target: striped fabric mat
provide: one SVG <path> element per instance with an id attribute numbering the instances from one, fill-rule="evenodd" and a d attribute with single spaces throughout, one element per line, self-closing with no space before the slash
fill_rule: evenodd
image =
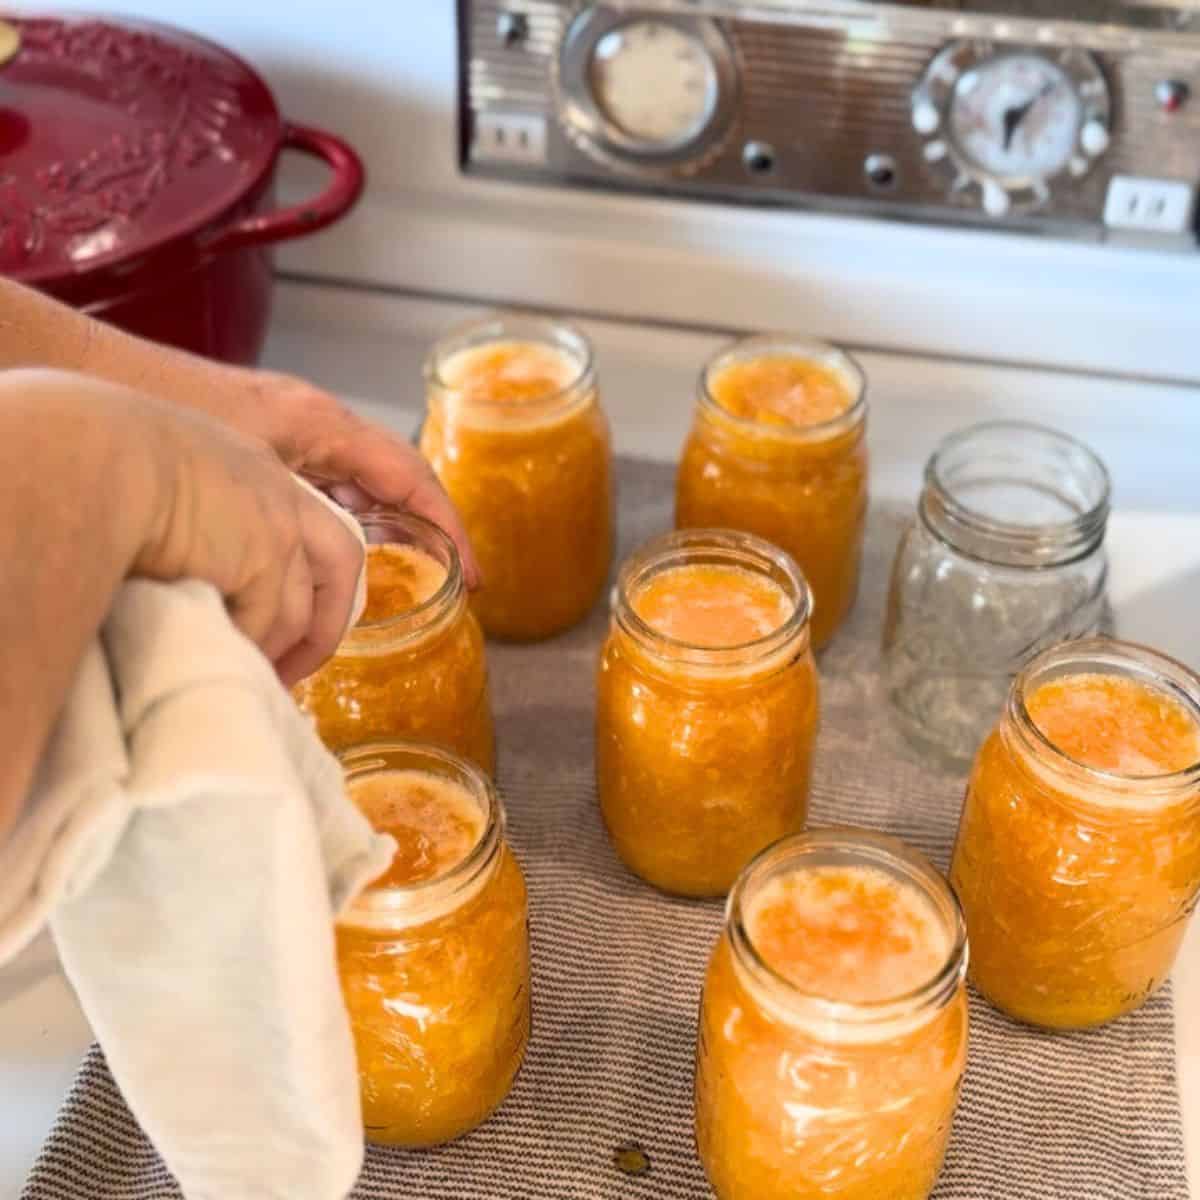
<path id="1" fill-rule="evenodd" d="M 593 671 L 606 617 L 598 610 L 582 627 L 539 647 L 490 646 L 501 749 L 501 785 L 509 812 L 510 837 L 530 882 L 534 963 L 534 1028 L 526 1063 L 506 1104 L 486 1125 L 451 1147 L 419 1153 L 370 1149 L 355 1200 L 706 1200 L 711 1196 L 692 1146 L 691 1089 L 696 1014 L 706 957 L 720 926 L 721 905 L 665 899 L 624 872 L 607 843 L 597 808 L 592 769 Z M 972 996 L 970 1067 L 937 1200 L 1187 1200 L 1169 990 L 1164 989 L 1137 1014 L 1088 1034 L 1052 1035 L 1017 1026 Z M 875 669 L 888 566 L 900 525 L 897 515 L 876 511 L 872 517 L 862 594 L 852 621 L 820 659 L 824 708 L 814 787 L 812 822 L 876 826 L 897 835 L 947 866 L 963 779 L 932 771 L 901 743 L 888 725 Z M 169 1200 L 180 1193 L 137 1127 L 95 1048 L 87 1058 L 23 1193 L 23 1200 Z M 625 461 L 621 470 L 622 553 L 670 524 L 672 474 L 663 467 Z M 650 1169 L 635 1178 L 618 1171 L 614 1154 L 630 1144 L 644 1150 Z"/>

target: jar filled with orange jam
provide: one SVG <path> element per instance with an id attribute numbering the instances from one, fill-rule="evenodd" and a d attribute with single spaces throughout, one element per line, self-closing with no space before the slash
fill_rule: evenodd
<path id="1" fill-rule="evenodd" d="M 809 643 L 809 590 L 790 556 L 754 535 L 699 529 L 671 534 L 650 542 L 621 567 L 610 632 L 601 654 L 598 674 L 596 760 L 600 806 L 615 849 L 632 872 L 664 891 L 693 896 L 723 895 L 752 856 L 778 838 L 803 829 L 807 814 L 811 761 L 818 720 L 818 680 Z"/>
<path id="2" fill-rule="evenodd" d="M 967 1052 L 966 936 L 959 907 L 945 881 L 925 860 L 891 837 L 849 829 L 828 829 L 785 839 L 756 858 L 735 884 L 727 904 L 725 926 L 710 961 L 701 1004 L 695 1096 L 697 1149 L 718 1200 L 924 1200 L 932 1191 L 946 1151 Z"/>
<path id="3" fill-rule="evenodd" d="M 426 365 L 428 412 L 419 444 L 460 512 L 481 567 L 484 583 L 474 602 L 481 623 L 488 636 L 521 641 L 542 639 L 572 626 L 586 614 L 602 590 L 611 558 L 613 514 L 611 447 L 607 421 L 599 403 L 592 351 L 584 335 L 567 324 L 500 314 L 454 331 L 436 345 Z"/>
<path id="4" fill-rule="evenodd" d="M 473 765 L 449 752 L 413 743 L 383 743 L 355 748 L 342 756 L 350 796 L 378 830 L 395 838 L 396 852 L 390 867 L 340 917 L 337 932 L 338 967 L 356 1047 L 366 1137 L 376 1143 L 415 1147 L 449 1142 L 480 1124 L 505 1098 L 522 1063 L 530 1031 L 530 986 L 526 888 L 520 868 L 504 841 L 504 811 L 488 779 Z"/>
<path id="5" fill-rule="evenodd" d="M 1145 648 L 1102 638 L 1064 643 L 1032 659 L 1014 681 L 1004 713 L 977 756 L 965 798 L 950 877 L 963 905 L 972 945 L 972 980 L 995 1006 L 1017 1019 L 1047 1027 L 1072 1029 L 1102 1024 L 1136 1008 L 1167 978 L 1200 889 L 1200 677 L 1171 659 Z"/>
<path id="6" fill-rule="evenodd" d="M 373 513 L 359 517 L 367 540 L 367 605 L 357 625 L 347 634 L 334 656 L 313 675 L 296 686 L 294 694 L 302 709 L 313 717 L 322 740 L 335 752 L 363 742 L 400 737 L 441 745 L 462 754 L 493 774 L 495 767 L 495 740 L 483 636 L 468 603 L 458 553 L 449 538 L 433 524 L 413 514 Z"/>
<path id="7" fill-rule="evenodd" d="M 764 336 L 745 339 L 716 355 L 702 372 L 693 426 L 684 448 L 677 479 L 676 527 L 724 527 L 752 532 L 785 549 L 800 565 L 813 593 L 812 637 L 815 648 L 825 645 L 848 614 L 856 595 L 868 497 L 865 378 L 850 356 L 824 343 L 798 338 Z"/>

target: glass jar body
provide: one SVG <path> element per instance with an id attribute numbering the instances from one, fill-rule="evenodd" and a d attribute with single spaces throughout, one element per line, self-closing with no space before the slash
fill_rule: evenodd
<path id="1" fill-rule="evenodd" d="M 702 401 L 683 451 L 676 483 L 676 527 L 732 528 L 756 534 L 788 552 L 800 566 L 813 593 L 812 642 L 817 649 L 827 643 L 852 608 L 857 592 L 868 499 L 868 460 L 865 439 L 865 412 L 847 428 L 825 437 L 805 437 L 769 428 L 757 429 L 724 416 Z"/>
<path id="2" fill-rule="evenodd" d="M 1200 797 L 1194 791 L 1152 811 L 1135 813 L 1107 806 L 1084 785 L 1060 782 L 1039 767 L 1037 752 L 1020 743 L 1007 714 L 981 747 L 966 792 L 951 869 L 951 881 L 962 903 L 970 936 L 972 981 L 995 1006 L 1019 1020 L 1045 1027 L 1071 1029 L 1100 1025 L 1140 1006 L 1169 974 L 1200 887 Z"/>
<path id="3" fill-rule="evenodd" d="M 884 682 L 894 712 L 909 738 L 952 764 L 968 763 L 1003 705 L 1015 675 L 1031 656 L 1058 642 L 1099 632 L 1108 624 L 1106 555 L 1102 544 L 1072 562 L 1035 568 L 986 562 L 956 550 L 917 516 L 902 535 L 892 570 L 883 637 Z"/>
<path id="4" fill-rule="evenodd" d="M 462 516 L 485 582 L 472 604 L 487 636 L 516 641 L 540 640 L 570 627 L 584 617 L 602 591 L 611 560 L 614 510 L 611 439 L 607 420 L 600 404 L 590 347 L 583 335 L 565 324 L 503 315 L 451 333 L 435 347 L 427 367 L 427 414 L 419 445 Z M 577 377 L 559 393 L 519 406 L 488 403 L 486 397 L 461 395 L 443 376 L 445 365 L 459 352 L 514 341 L 552 348 L 577 366 Z"/>
<path id="5" fill-rule="evenodd" d="M 302 709 L 312 716 L 324 745 L 336 752 L 362 743 L 403 737 L 452 749 L 494 775 L 496 758 L 494 726 L 483 635 L 464 595 L 460 594 L 440 620 L 427 629 L 411 632 L 400 624 L 370 636 L 352 634 L 327 663 L 296 687 L 294 693 Z"/>
<path id="6" fill-rule="evenodd" d="M 621 859 L 635 874 L 666 892 L 694 896 L 724 895 L 747 862 L 772 841 L 803 829 L 807 817 L 812 758 L 819 713 L 817 672 L 805 636 L 777 666 L 760 673 L 730 672 L 705 676 L 685 670 L 672 671 L 642 652 L 627 634 L 614 627 L 601 653 L 597 687 L 596 769 L 601 809 L 611 840 Z"/>
<path id="7" fill-rule="evenodd" d="M 926 1200 L 933 1188 L 945 1155 L 966 1061 L 968 1004 L 962 983 L 940 1010 L 919 1028 L 884 1041 L 862 1043 L 829 1041 L 790 1023 L 761 1004 L 739 976 L 727 933 L 719 940 L 708 969 L 701 1005 L 695 1097 L 696 1138 L 699 1154 L 718 1200 Z"/>
<path id="8" fill-rule="evenodd" d="M 530 1031 L 530 987 L 526 889 L 521 869 L 502 842 L 487 880 L 461 906 L 419 924 L 391 928 L 340 923 L 337 932 L 338 968 L 357 1050 L 365 1131 L 369 1142 L 410 1147 L 429 1146 L 453 1140 L 479 1125 L 505 1098 L 522 1063 Z"/>

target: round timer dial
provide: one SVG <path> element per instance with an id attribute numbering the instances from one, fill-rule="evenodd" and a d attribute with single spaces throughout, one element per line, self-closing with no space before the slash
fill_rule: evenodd
<path id="1" fill-rule="evenodd" d="M 949 132 L 965 157 L 983 171 L 998 179 L 1014 181 L 1048 180 L 1066 168 L 1077 147 L 1084 105 L 1067 74 L 1055 62 L 1033 55 L 1015 55 L 994 59 L 964 73 L 957 81 L 950 107 Z"/>
<path id="2" fill-rule="evenodd" d="M 716 67 L 704 44 L 692 33 L 660 20 L 636 20 L 612 30 L 598 38 L 591 56 L 589 83 L 596 106 L 625 134 L 650 149 L 667 149 L 695 137 L 705 126 L 715 106 L 718 85 Z"/>
<path id="3" fill-rule="evenodd" d="M 583 8 L 566 30 L 557 60 L 556 87 L 559 115 L 565 132 L 579 148 L 610 166 L 652 178 L 691 172 L 721 150 L 738 106 L 738 77 L 735 55 L 719 21 L 683 13 L 632 13 L 624 7 L 595 4 Z"/>
<path id="4" fill-rule="evenodd" d="M 959 42 L 948 45 L 934 58 L 913 96 L 912 124 L 923 139 L 926 161 L 949 164 L 952 194 L 968 194 L 974 189 L 985 212 L 1000 217 L 1016 207 L 1031 209 L 1047 204 L 1055 188 L 1087 173 L 1093 160 L 1102 154 L 1109 144 L 1109 91 L 1099 65 L 1091 54 L 1072 48 L 1059 52 L 995 46 L 979 42 Z"/>

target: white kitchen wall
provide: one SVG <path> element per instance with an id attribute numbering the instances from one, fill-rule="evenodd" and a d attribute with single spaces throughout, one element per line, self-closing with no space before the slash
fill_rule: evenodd
<path id="1" fill-rule="evenodd" d="M 1200 382 L 1200 254 L 1169 254 L 838 218 L 508 185 L 461 178 L 456 159 L 454 0 L 71 0 L 71 10 L 121 10 L 183 25 L 233 47 L 263 70 L 291 119 L 326 126 L 353 141 L 369 163 L 369 193 L 355 215 L 332 232 L 286 249 L 280 259 L 286 270 L 401 289 L 719 328 L 791 327 L 866 346 Z M 318 173 L 291 161 L 284 171 L 286 196 L 318 185 Z"/>

